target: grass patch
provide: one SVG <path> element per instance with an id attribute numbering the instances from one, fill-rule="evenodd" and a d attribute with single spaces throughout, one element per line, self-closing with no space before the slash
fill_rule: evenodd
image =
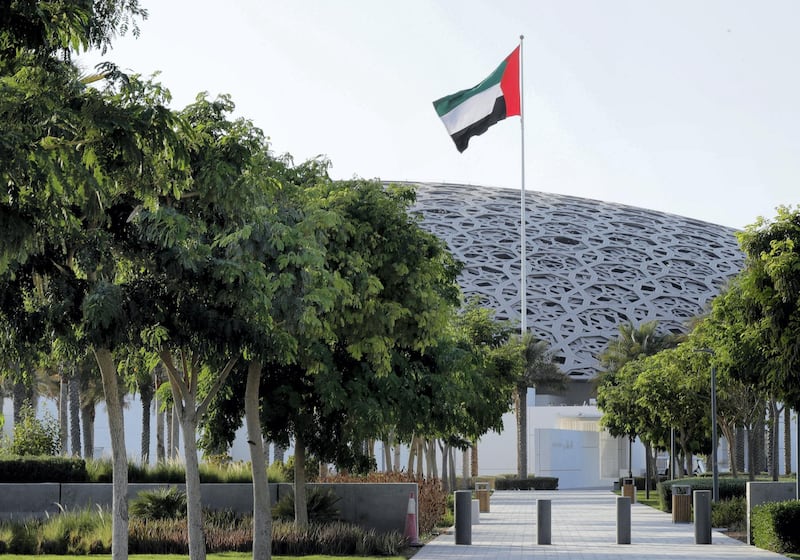
<path id="1" fill-rule="evenodd" d="M 659 496 L 657 491 L 651 489 L 650 494 L 650 499 L 646 498 L 646 491 L 637 491 L 636 496 L 636 503 L 638 503 L 652 507 L 655 509 L 663 511 L 660 505 L 660 501 Z M 617 495 L 621 495 L 621 491 L 613 491 Z"/>

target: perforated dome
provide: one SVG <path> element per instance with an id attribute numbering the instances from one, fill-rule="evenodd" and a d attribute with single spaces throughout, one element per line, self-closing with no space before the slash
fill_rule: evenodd
<path id="1" fill-rule="evenodd" d="M 598 372 L 597 356 L 618 333 L 619 324 L 630 321 L 635 325 L 657 319 L 661 332 L 686 332 L 686 320 L 702 313 L 730 278 L 738 273 L 744 262 L 733 229 L 675 215 L 623 205 L 563 195 L 526 191 L 527 327 L 536 337 L 548 341 L 564 371 L 577 380 L 589 380 Z M 414 183 L 418 194 L 414 210 L 420 214 L 422 227 L 443 239 L 464 268 L 459 280 L 465 295 L 483 295 L 484 304 L 495 309 L 498 318 L 519 320 L 520 303 L 520 190 L 466 185 Z"/>

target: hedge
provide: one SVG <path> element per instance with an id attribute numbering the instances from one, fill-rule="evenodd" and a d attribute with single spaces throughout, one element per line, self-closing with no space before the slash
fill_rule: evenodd
<path id="1" fill-rule="evenodd" d="M 85 460 L 78 458 L 47 456 L 13 456 L 0 458 L 0 483 L 29 483 L 52 482 L 63 483 L 86 482 L 88 478 Z"/>
<path id="2" fill-rule="evenodd" d="M 753 542 L 757 547 L 781 554 L 788 553 L 800 553 L 800 533 L 798 529 L 800 525 L 800 500 L 791 500 L 793 501 L 777 502 L 764 504 L 754 507 L 751 514 L 751 525 Z"/>
<path id="3" fill-rule="evenodd" d="M 494 486 L 496 490 L 558 490 L 558 477 L 534 477 L 525 479 L 509 478 L 497 478 L 494 482 Z"/>
<path id="4" fill-rule="evenodd" d="M 691 478 L 678 479 L 659 483 L 657 487 L 659 494 L 661 509 L 667 512 L 671 512 L 672 502 L 672 486 L 676 484 L 679 485 L 687 485 L 691 486 L 691 491 L 700 490 L 707 490 L 711 491 L 713 487 L 713 480 L 706 477 L 693 477 Z M 746 484 L 748 480 L 744 478 L 734 478 L 726 477 L 718 479 L 719 489 L 719 500 L 722 501 L 746 496 Z"/>

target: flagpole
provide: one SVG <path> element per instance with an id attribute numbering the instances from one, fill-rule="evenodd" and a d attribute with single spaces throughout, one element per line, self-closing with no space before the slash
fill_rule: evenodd
<path id="1" fill-rule="evenodd" d="M 521 140 L 520 144 L 521 148 L 521 195 L 520 200 L 521 222 L 520 230 L 521 238 L 521 269 L 520 273 L 521 315 L 520 325 L 521 337 L 527 332 L 527 302 L 526 293 L 527 289 L 526 276 L 526 215 L 525 192 L 525 165 L 524 104 L 523 43 L 524 35 L 520 35 L 520 54 L 519 58 L 520 86 L 520 124 Z"/>

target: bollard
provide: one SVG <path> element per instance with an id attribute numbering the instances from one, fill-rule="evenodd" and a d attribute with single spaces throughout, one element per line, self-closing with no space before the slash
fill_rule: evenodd
<path id="1" fill-rule="evenodd" d="M 693 496 L 694 516 L 695 544 L 712 544 L 711 529 L 711 490 L 695 490 Z"/>
<path id="2" fill-rule="evenodd" d="M 472 535 L 471 522 L 472 492 L 468 490 L 455 491 L 454 509 L 455 523 L 455 545 L 471 545 L 471 539 Z"/>
<path id="3" fill-rule="evenodd" d="M 480 505 L 478 499 L 472 499 L 471 506 L 472 504 L 471 513 L 471 524 L 475 525 L 476 524 L 480 524 Z"/>
<path id="4" fill-rule="evenodd" d="M 617 513 L 617 544 L 631 544 L 631 501 L 630 497 L 616 497 Z"/>
<path id="5" fill-rule="evenodd" d="M 551 500 L 547 499 L 537 499 L 537 544 L 542 545 L 551 545 Z"/>

